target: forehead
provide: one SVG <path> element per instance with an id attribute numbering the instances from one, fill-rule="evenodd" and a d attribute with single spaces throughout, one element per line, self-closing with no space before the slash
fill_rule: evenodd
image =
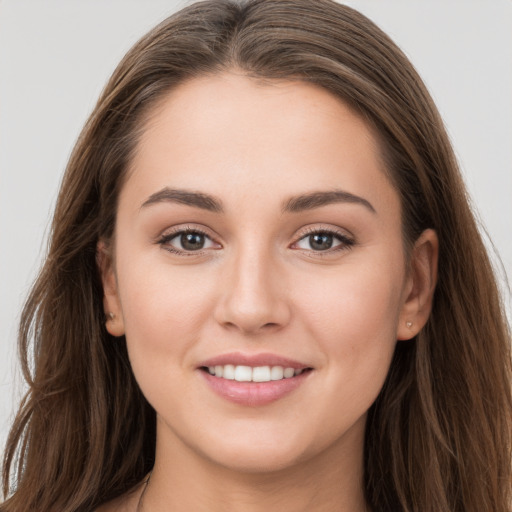
<path id="1" fill-rule="evenodd" d="M 301 81 L 259 81 L 234 72 L 205 76 L 182 83 L 165 96 L 151 112 L 147 120 L 132 163 L 128 183 L 135 180 L 147 195 L 164 186 L 203 190 L 222 196 L 264 193 L 278 196 L 299 194 L 312 189 L 342 188 L 352 193 L 388 196 L 394 194 L 393 188 L 386 177 L 376 137 L 364 121 L 337 97 L 320 87 Z"/>

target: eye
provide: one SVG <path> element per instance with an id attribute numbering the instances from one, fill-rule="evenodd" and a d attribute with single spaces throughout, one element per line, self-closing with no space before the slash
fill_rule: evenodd
<path id="1" fill-rule="evenodd" d="M 175 253 L 185 253 L 198 252 L 205 249 L 215 248 L 218 246 L 208 235 L 197 229 L 185 229 L 165 235 L 157 242 L 168 250 Z"/>
<path id="2" fill-rule="evenodd" d="M 300 239 L 294 244 L 294 248 L 318 252 L 326 252 L 332 250 L 339 250 L 350 247 L 354 244 L 354 241 L 345 235 L 340 233 L 324 230 L 319 230 L 310 233 Z"/>

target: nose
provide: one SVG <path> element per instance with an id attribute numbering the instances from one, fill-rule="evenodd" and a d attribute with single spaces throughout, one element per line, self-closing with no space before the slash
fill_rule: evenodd
<path id="1" fill-rule="evenodd" d="M 257 334 L 276 331 L 281 329 L 288 324 L 291 314 L 282 272 L 269 255 L 262 252 L 249 251 L 245 254 L 241 254 L 225 268 L 220 277 L 222 281 L 221 287 L 222 295 L 216 307 L 215 313 L 216 321 L 226 328 L 238 330 L 245 334 Z"/>

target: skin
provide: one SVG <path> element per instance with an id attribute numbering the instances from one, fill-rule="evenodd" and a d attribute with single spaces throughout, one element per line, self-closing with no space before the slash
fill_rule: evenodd
<path id="1" fill-rule="evenodd" d="M 235 71 L 196 79 L 178 86 L 155 108 L 146 125 L 127 180 L 121 191 L 113 247 L 102 241 L 98 247 L 105 294 L 105 311 L 116 315 L 106 323 L 110 334 L 126 337 L 132 367 L 140 387 L 157 414 L 156 464 L 139 509 L 155 511 L 359 511 L 366 511 L 362 489 L 364 430 L 367 412 L 383 385 L 397 339 L 411 339 L 423 326 L 429 315 L 436 276 L 437 238 L 432 230 L 425 231 L 415 244 L 408 266 L 402 237 L 400 198 L 385 174 L 376 138 L 367 125 L 336 97 L 314 85 L 292 81 L 259 83 Z M 300 361 L 313 368 L 301 386 L 283 398 L 263 406 L 251 407 L 230 402 L 212 392 L 197 366 L 206 359 L 233 351 L 249 354 L 268 352 Z M 292 196 L 335 190 L 345 191 L 370 203 L 339 201 L 301 211 L 282 211 Z M 205 193 L 222 202 L 222 213 L 170 200 L 147 200 L 165 188 Z M 206 233 L 204 249 L 184 254 L 177 232 L 184 227 Z M 141 487 L 100 510 L 137 510 Z M 331 249 L 313 250 L 310 232 L 335 232 Z"/>

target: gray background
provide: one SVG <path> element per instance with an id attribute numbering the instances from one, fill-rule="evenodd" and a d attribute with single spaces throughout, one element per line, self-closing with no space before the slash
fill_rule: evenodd
<path id="1" fill-rule="evenodd" d="M 190 2 L 166 0 L 0 0 L 0 419 L 0 452 L 23 387 L 16 361 L 16 327 L 21 307 L 45 250 L 45 238 L 61 175 L 75 140 L 106 80 L 122 56 L 139 37 L 168 14 Z M 496 248 L 504 267 L 500 271 L 502 288 L 506 288 L 505 271 L 512 276 L 512 24 L 512 2 L 507 0 L 355 0 L 346 3 L 361 10 L 388 32 L 409 56 L 426 82 L 445 120 L 477 211 Z M 504 294 L 510 312 L 510 294 Z"/>

